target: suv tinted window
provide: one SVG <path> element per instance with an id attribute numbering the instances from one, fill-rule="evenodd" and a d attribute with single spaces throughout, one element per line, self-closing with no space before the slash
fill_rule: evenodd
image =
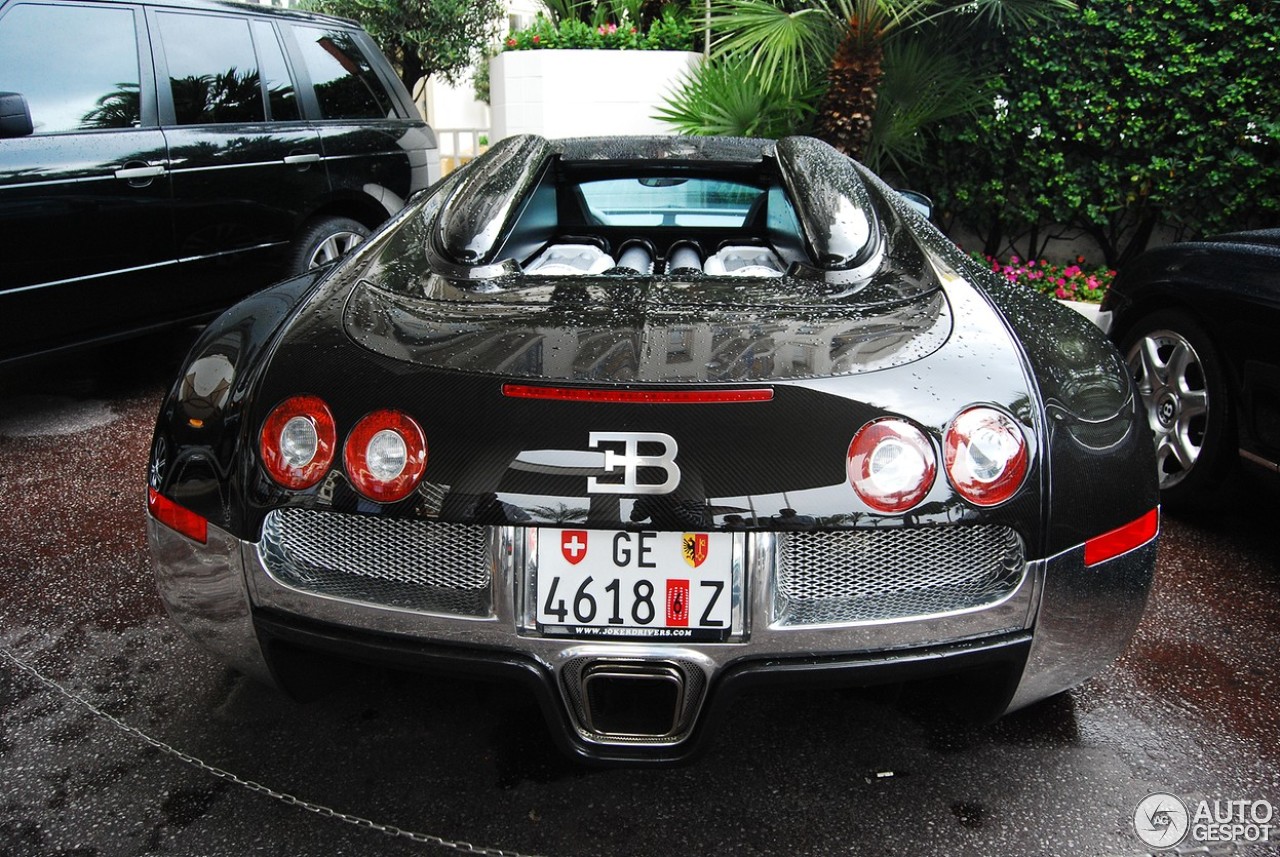
<path id="1" fill-rule="evenodd" d="M 265 116 L 259 71 L 248 24 L 244 19 L 162 12 L 158 14 L 175 113 L 177 125 L 220 123 L 262 122 Z"/>
<path id="2" fill-rule="evenodd" d="M 386 118 L 395 116 L 391 99 L 350 32 L 303 26 L 297 26 L 295 31 L 324 119 Z"/>
<path id="3" fill-rule="evenodd" d="M 127 128 L 140 124 L 139 73 L 134 13 L 128 9 L 23 4 L 12 8 L 0 24 L 0 90 L 21 92 L 29 103 L 36 135 L 88 129 Z"/>
<path id="4" fill-rule="evenodd" d="M 285 61 L 283 52 L 274 28 L 268 21 L 254 20 L 252 26 L 255 44 L 260 62 L 260 72 L 267 92 L 271 119 L 278 121 L 298 119 L 300 114 L 295 91 Z"/>

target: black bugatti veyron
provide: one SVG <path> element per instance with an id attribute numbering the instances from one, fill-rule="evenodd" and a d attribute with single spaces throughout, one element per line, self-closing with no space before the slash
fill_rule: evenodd
<path id="1" fill-rule="evenodd" d="M 768 682 L 807 680 L 863 685 L 957 675 L 993 716 L 1071 688 L 1106 665 L 1123 649 L 1143 609 L 1154 565 L 1158 520 L 1153 443 L 1123 360 L 1100 332 L 1078 315 L 977 266 L 873 174 L 815 139 L 620 138 L 549 141 L 531 136 L 507 139 L 424 194 L 348 259 L 255 295 L 206 328 L 160 412 L 149 473 L 150 542 L 163 601 L 182 628 L 243 672 L 290 688 L 302 664 L 338 657 L 507 678 L 531 689 L 564 749 L 584 759 L 673 760 L 689 756 L 738 692 Z"/>

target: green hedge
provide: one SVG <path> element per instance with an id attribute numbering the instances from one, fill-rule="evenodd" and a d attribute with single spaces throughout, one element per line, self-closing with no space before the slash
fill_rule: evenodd
<path id="1" fill-rule="evenodd" d="M 1004 72 L 990 94 L 992 111 L 948 122 L 939 132 L 934 160 L 911 179 L 914 186 L 929 188 L 942 214 L 977 229 L 990 256 L 1015 245 L 1025 258 L 1039 256 L 1051 224 L 1067 224 L 1095 238 L 1112 268 L 1143 249 L 1154 226 L 1171 226 L 1186 236 L 1280 224 L 1280 6 L 1267 0 L 1247 3 L 1203 0 L 1092 0 L 1075 12 L 1018 38 L 976 44 L 972 61 L 1000 66 Z"/>
<path id="2" fill-rule="evenodd" d="M 676 9 L 672 9 L 653 21 L 646 32 L 637 25 L 609 23 L 594 26 L 579 20 L 563 19 L 558 24 L 539 14 L 532 27 L 512 32 L 503 42 L 503 51 L 547 49 L 675 50 L 688 51 L 694 48 L 694 31 L 686 16 Z"/>

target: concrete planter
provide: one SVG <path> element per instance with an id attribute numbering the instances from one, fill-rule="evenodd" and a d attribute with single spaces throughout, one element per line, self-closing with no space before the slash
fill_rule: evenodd
<path id="1" fill-rule="evenodd" d="M 651 118 L 683 74 L 701 58 L 698 53 L 665 51 L 570 50 L 531 50 L 499 53 L 491 62 L 491 141 L 522 133 L 536 133 L 550 138 L 595 135 L 674 134 L 674 128 Z"/>

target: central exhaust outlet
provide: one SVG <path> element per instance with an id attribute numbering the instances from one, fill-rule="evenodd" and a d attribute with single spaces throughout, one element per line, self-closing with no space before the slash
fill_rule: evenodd
<path id="1" fill-rule="evenodd" d="M 602 736 L 624 738 L 664 738 L 673 736 L 680 730 L 685 703 L 685 677 L 683 671 L 671 663 L 614 662 L 601 661 L 590 664 L 582 671 L 583 712 L 586 729 Z"/>

